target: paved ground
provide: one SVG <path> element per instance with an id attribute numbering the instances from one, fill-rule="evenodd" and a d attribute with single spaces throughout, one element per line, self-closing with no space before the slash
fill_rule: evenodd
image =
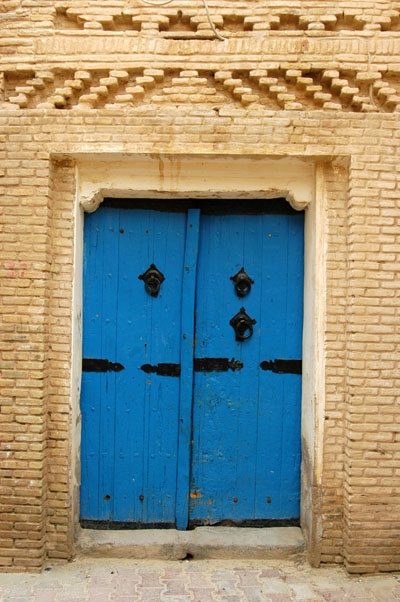
<path id="1" fill-rule="evenodd" d="M 0 602 L 177 602 L 343 602 L 400 602 L 400 574 L 376 576 L 349 576 L 340 567 L 312 569 L 304 561 L 273 560 L 269 561 L 213 560 L 156 561 L 78 558 L 70 564 L 51 565 L 41 574 L 0 574 Z"/>

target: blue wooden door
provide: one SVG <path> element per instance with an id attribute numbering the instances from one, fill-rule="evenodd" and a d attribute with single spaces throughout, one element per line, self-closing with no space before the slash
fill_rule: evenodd
<path id="1" fill-rule="evenodd" d="M 303 261 L 303 214 L 214 214 L 207 210 L 118 209 L 104 206 L 86 218 L 84 262 L 84 313 L 83 330 L 81 522 L 85 525 L 105 521 L 123 526 L 157 525 L 184 528 L 189 524 L 212 524 L 227 520 L 254 524 L 271 519 L 294 519 L 299 516 L 301 337 Z M 153 288 L 155 269 L 160 274 L 156 294 Z M 251 282 L 243 284 L 243 267 Z M 239 273 L 240 284 L 230 278 Z"/>
<path id="2" fill-rule="evenodd" d="M 186 214 L 177 212 L 171 213 L 149 210 L 127 210 L 103 207 L 85 218 L 84 260 L 83 347 L 81 479 L 81 518 L 87 520 L 151 524 L 175 523 L 179 396 L 180 381 L 176 374 L 168 375 L 168 364 L 180 364 L 182 279 L 185 242 Z M 139 278 L 153 263 L 165 278 L 156 297 L 145 290 L 145 280 Z"/>
<path id="3" fill-rule="evenodd" d="M 196 303 L 196 363 L 202 367 L 201 358 L 225 358 L 225 366 L 216 364 L 215 371 L 195 371 L 193 418 L 193 445 L 190 499 L 190 518 L 193 523 L 213 524 L 228 519 L 238 524 L 260 524 L 269 519 L 293 519 L 299 516 L 301 370 L 303 295 L 303 215 L 260 214 L 256 215 L 204 215 L 201 221 Z M 249 324 L 244 334 L 246 340 L 237 340 L 231 319 L 241 312 Z M 252 281 L 237 291 L 231 278 L 243 269 Z"/>

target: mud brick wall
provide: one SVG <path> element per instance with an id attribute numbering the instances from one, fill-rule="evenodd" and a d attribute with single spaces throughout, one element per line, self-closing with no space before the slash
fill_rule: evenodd
<path id="1" fill-rule="evenodd" d="M 0 256 L 1 283 L 0 384 L 0 566 L 5 570 L 39 570 L 48 558 L 68 559 L 73 551 L 74 529 L 71 464 L 73 421 L 71 399 L 72 313 L 76 168 L 80 156 L 154 154 L 300 157 L 323 166 L 326 195 L 325 238 L 326 282 L 324 435 L 322 451 L 322 479 L 315 492 L 313 512 L 319 527 L 309 546 L 310 561 L 344 563 L 350 572 L 400 570 L 400 384 L 398 364 L 400 358 L 399 259 L 400 194 L 399 127 L 400 89 L 400 1 L 349 2 L 209 0 L 210 15 L 223 41 L 216 39 L 201 2 L 182 0 L 157 9 L 139 1 L 35 0 L 5 0 L 0 7 Z"/>

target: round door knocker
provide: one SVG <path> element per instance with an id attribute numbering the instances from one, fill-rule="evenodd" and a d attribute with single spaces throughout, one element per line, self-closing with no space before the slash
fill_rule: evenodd
<path id="1" fill-rule="evenodd" d="M 234 284 L 236 293 L 237 293 L 238 297 L 245 297 L 249 293 L 251 289 L 251 285 L 254 284 L 254 280 L 251 279 L 245 271 L 243 266 L 234 276 L 230 277 Z"/>
<path id="2" fill-rule="evenodd" d="M 138 276 L 138 279 L 143 280 L 145 285 L 145 289 L 147 293 L 154 297 L 157 297 L 162 283 L 165 279 L 164 275 L 158 270 L 155 264 L 151 264 L 147 270 L 142 274 Z"/>
<path id="3" fill-rule="evenodd" d="M 230 320 L 230 324 L 233 328 L 235 332 L 235 337 L 237 341 L 244 341 L 250 338 L 253 334 L 253 325 L 256 324 L 256 320 L 251 318 L 245 311 L 243 306 L 238 313 Z"/>

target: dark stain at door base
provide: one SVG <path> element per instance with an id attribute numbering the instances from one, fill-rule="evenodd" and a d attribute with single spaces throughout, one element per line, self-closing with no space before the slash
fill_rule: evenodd
<path id="1" fill-rule="evenodd" d="M 189 521 L 189 529 L 193 529 L 200 526 L 217 526 L 236 527 L 240 528 L 247 527 L 256 528 L 277 527 L 300 526 L 300 518 L 276 519 L 254 519 L 234 520 L 227 518 L 218 521 L 212 522 L 208 519 L 194 519 Z"/>
<path id="2" fill-rule="evenodd" d="M 80 521 L 81 528 L 101 530 L 125 530 L 148 529 L 176 529 L 176 522 L 152 522 L 144 523 L 140 522 L 122 521 L 94 520 L 81 518 Z M 275 527 L 300 526 L 300 520 L 297 518 L 291 519 L 252 519 L 236 521 L 227 519 L 211 523 L 208 519 L 200 520 L 190 520 L 188 528 L 190 530 L 194 529 L 199 526 L 209 525 L 216 526 L 256 527 L 258 528 L 267 527 Z"/>

